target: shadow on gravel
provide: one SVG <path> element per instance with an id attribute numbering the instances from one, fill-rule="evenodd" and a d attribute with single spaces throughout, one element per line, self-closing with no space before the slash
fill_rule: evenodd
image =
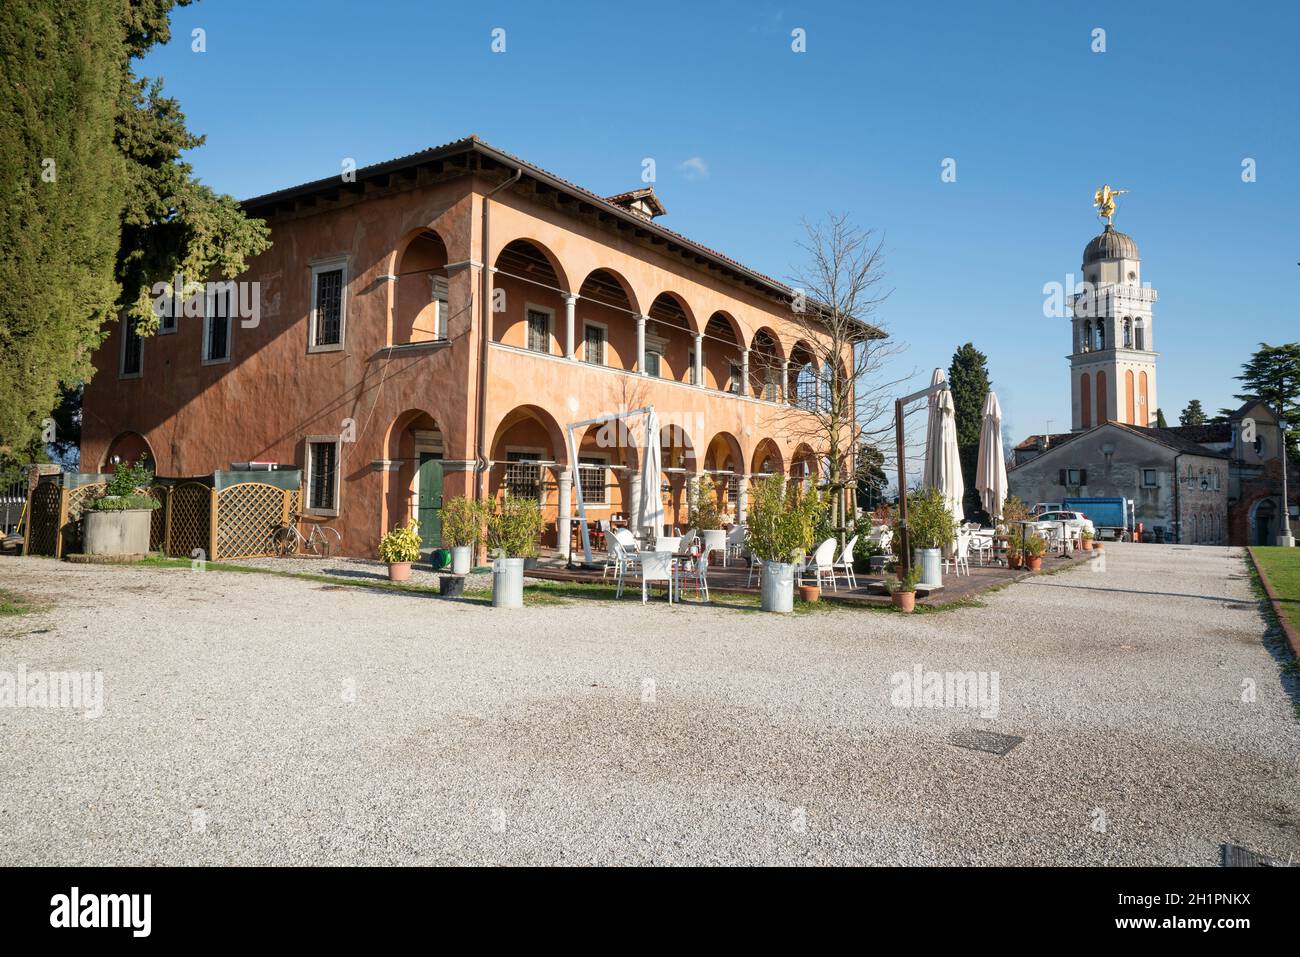
<path id="1" fill-rule="evenodd" d="M 1034 580 L 1033 584 L 1039 584 L 1044 587 L 1066 588 L 1076 590 L 1084 590 L 1108 592 L 1129 595 L 1147 595 L 1159 597 L 1171 597 L 1195 599 L 1239 606 L 1245 609 L 1256 607 L 1258 603 L 1252 600 L 1238 599 L 1225 596 L 1203 595 L 1199 594 L 1166 592 L 1094 586 L 1065 582 L 1060 583 Z"/>

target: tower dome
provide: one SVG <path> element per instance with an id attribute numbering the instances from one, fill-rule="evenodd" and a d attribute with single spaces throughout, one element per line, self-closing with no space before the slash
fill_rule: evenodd
<path id="1" fill-rule="evenodd" d="M 1088 243 L 1084 250 L 1083 266 L 1103 260 L 1125 259 L 1140 260 L 1137 244 L 1131 236 L 1115 230 L 1113 225 L 1107 224 L 1103 232 Z"/>

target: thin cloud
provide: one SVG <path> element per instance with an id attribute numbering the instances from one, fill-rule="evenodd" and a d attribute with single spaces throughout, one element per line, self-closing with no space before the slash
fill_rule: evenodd
<path id="1" fill-rule="evenodd" d="M 709 174 L 709 167 L 705 160 L 698 156 L 694 156 L 679 164 L 677 170 L 689 180 L 695 180 L 707 178 Z"/>

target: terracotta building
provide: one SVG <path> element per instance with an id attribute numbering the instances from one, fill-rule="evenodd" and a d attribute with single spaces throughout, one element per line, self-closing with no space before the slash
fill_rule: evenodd
<path id="1" fill-rule="evenodd" d="M 103 471 L 115 460 L 148 454 L 161 476 L 199 475 L 253 461 L 303 468 L 305 521 L 323 521 L 340 529 L 347 554 L 370 555 L 384 531 L 417 516 L 426 545 L 439 544 L 438 510 L 445 495 L 537 494 L 551 522 L 547 543 L 564 549 L 578 481 L 592 519 L 631 513 L 639 495 L 635 448 L 619 430 L 592 425 L 582 437 L 575 463 L 567 452 L 566 423 L 652 404 L 660 415 L 668 521 L 685 522 L 688 486 L 702 475 L 711 474 L 730 514 L 743 521 L 749 481 L 772 472 L 802 475 L 817 472 L 815 450 L 795 439 L 790 407 L 814 401 L 827 376 L 791 314 L 792 289 L 659 225 L 664 208 L 650 187 L 603 198 L 473 138 L 249 200 L 243 208 L 269 223 L 273 243 L 228 290 L 210 288 L 196 316 L 165 317 L 158 335 L 142 339 L 119 324 L 96 354 L 97 373 L 84 393 L 82 469 Z"/>

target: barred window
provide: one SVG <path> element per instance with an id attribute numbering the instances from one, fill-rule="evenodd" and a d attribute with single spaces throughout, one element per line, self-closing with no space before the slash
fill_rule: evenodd
<path id="1" fill-rule="evenodd" d="M 734 394 L 738 395 L 742 394 L 742 366 L 731 362 L 730 367 L 730 379 L 728 387 L 728 391 Z"/>
<path id="2" fill-rule="evenodd" d="M 696 378 L 696 371 L 695 352 L 693 349 L 688 352 L 688 382 L 692 385 L 698 385 Z"/>
<path id="3" fill-rule="evenodd" d="M 605 351 L 606 347 L 606 330 L 600 326 L 587 324 L 584 330 L 584 361 L 593 364 L 604 365 L 606 361 Z"/>
<path id="4" fill-rule="evenodd" d="M 587 457 L 579 456 L 579 479 L 584 503 L 590 505 L 607 505 L 607 461 L 600 457 Z"/>
<path id="5" fill-rule="evenodd" d="M 341 266 L 316 270 L 314 276 L 315 280 L 312 327 L 312 345 L 316 347 L 338 346 L 342 345 L 343 325 L 343 314 L 344 270 Z"/>
<path id="6" fill-rule="evenodd" d="M 507 491 L 511 496 L 523 498 L 540 498 L 541 487 L 540 472 L 536 453 L 524 451 L 507 452 L 507 463 L 504 482 Z"/>
<path id="7" fill-rule="evenodd" d="M 550 353 L 550 316 L 545 312 L 530 309 L 527 313 L 527 349 L 537 352 Z"/>
<path id="8" fill-rule="evenodd" d="M 653 377 L 659 377 L 661 374 L 661 363 L 662 357 L 659 352 L 647 350 L 645 354 L 646 368 L 646 374 Z"/>
<path id="9" fill-rule="evenodd" d="M 308 505 L 310 509 L 324 511 L 336 511 L 338 468 L 338 441 L 329 441 L 311 441 L 308 445 Z"/>
<path id="10" fill-rule="evenodd" d="M 738 475 L 732 475 L 727 480 L 725 484 L 725 499 L 723 504 L 734 504 L 739 503 L 741 477 Z"/>
<path id="11" fill-rule="evenodd" d="M 123 340 L 120 372 L 121 376 L 139 376 L 142 372 L 142 338 L 138 333 L 134 319 L 129 316 L 122 318 L 122 332 Z"/>

